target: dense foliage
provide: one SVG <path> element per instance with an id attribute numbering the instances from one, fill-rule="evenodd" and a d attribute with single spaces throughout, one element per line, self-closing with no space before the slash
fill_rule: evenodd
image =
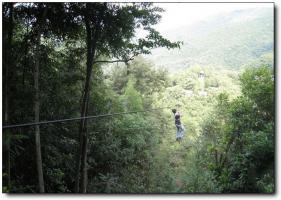
<path id="1" fill-rule="evenodd" d="M 172 74 L 163 69 L 157 69 L 155 65 L 140 55 L 150 53 L 152 48 L 163 46 L 169 48 L 179 47 L 179 42 L 174 43 L 164 38 L 151 27 L 159 21 L 163 10 L 148 3 L 110 4 L 90 3 L 48 3 L 21 4 L 3 3 L 3 125 L 34 122 L 34 104 L 36 95 L 34 66 L 40 63 L 39 82 L 40 121 L 77 117 L 81 116 L 85 99 L 85 115 L 96 115 L 148 110 L 146 112 L 130 113 L 89 119 L 81 133 L 80 129 L 82 120 L 40 125 L 40 134 L 42 161 L 42 169 L 44 192 L 55 193 L 86 192 L 91 193 L 224 193 L 239 192 L 271 193 L 275 191 L 274 147 L 275 142 L 274 127 L 275 115 L 274 70 L 272 64 L 272 57 L 263 55 L 254 60 L 247 67 L 243 66 L 238 70 L 200 65 L 191 65 L 183 70 Z M 35 127 L 29 126 L 3 130 L 3 191 L 13 193 L 33 193 L 42 192 L 42 185 L 39 179 L 37 150 L 38 144 L 35 138 Z M 175 107 L 180 110 L 186 131 L 183 140 L 177 142 L 175 136 L 174 117 L 170 109 Z M 148 33 L 147 37 L 136 40 L 134 36 L 136 28 L 144 28 Z M 100 20 L 98 35 L 95 20 Z M 88 96 L 86 91 L 87 79 L 89 83 Z M 85 155 L 80 151 L 80 147 L 85 148 Z M 203 70 L 205 77 L 198 76 Z M 89 55 L 94 55 L 91 62 Z M 77 161 L 82 165 L 77 168 Z"/>

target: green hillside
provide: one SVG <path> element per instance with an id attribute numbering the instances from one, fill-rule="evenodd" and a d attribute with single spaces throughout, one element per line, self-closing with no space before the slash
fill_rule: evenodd
<path id="1" fill-rule="evenodd" d="M 152 54 L 147 58 L 151 60 L 158 66 L 163 66 L 173 71 L 177 71 L 194 65 L 218 67 L 225 67 L 231 69 L 237 69 L 254 61 L 263 55 L 272 56 L 273 48 L 273 11 L 269 8 L 259 8 L 255 9 L 239 10 L 228 13 L 218 15 L 204 21 L 185 27 L 180 27 L 179 29 L 167 32 L 166 35 L 169 39 L 183 41 L 184 43 L 180 50 L 177 49 L 169 51 L 163 48 L 154 50 Z"/>

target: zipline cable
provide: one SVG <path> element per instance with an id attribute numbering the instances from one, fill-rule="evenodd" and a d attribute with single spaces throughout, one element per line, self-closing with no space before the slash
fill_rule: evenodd
<path id="1" fill-rule="evenodd" d="M 39 125 L 54 123 L 65 122 L 73 121 L 77 120 L 86 119 L 98 118 L 112 116 L 122 115 L 129 114 L 145 112 L 153 111 L 158 110 L 169 108 L 171 107 L 163 107 L 161 108 L 150 109 L 148 110 L 135 111 L 123 112 L 117 113 L 101 114 L 103 115 L 88 116 L 82 117 L 70 118 L 55 120 L 45 121 L 29 123 L 22 124 L 10 125 L 2 126 L 2 129 L 8 129 L 12 128 L 23 127 Z"/>
<path id="2" fill-rule="evenodd" d="M 111 128 L 113 129 L 111 130 L 130 130 L 145 129 L 143 130 L 150 129 L 160 129 L 163 127 L 161 126 L 143 126 L 131 127 L 123 128 L 116 126 Z M 96 132 L 104 131 L 105 130 L 109 130 L 105 128 L 97 128 L 97 131 Z"/>

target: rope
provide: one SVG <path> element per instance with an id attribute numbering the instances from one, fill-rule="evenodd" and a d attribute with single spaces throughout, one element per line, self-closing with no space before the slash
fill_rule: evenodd
<path id="1" fill-rule="evenodd" d="M 55 120 L 45 121 L 29 123 L 22 124 L 8 125 L 2 127 L 2 129 L 8 129 L 12 128 L 23 127 L 39 125 L 54 123 L 66 122 L 78 120 L 83 119 L 89 119 L 105 117 L 112 116 L 122 115 L 129 114 L 145 112 L 153 111 L 158 110 L 164 109 L 170 107 L 165 107 L 161 108 L 157 108 L 148 110 L 136 111 L 123 112 L 117 113 L 105 114 L 92 116 L 78 117 L 74 118 L 70 118 Z"/>

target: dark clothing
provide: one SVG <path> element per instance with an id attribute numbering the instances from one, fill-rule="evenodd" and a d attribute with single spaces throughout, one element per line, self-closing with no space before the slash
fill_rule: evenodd
<path id="1" fill-rule="evenodd" d="M 175 124 L 177 125 L 181 125 L 180 116 L 179 112 L 178 114 L 177 112 L 175 115 Z"/>
<path id="2" fill-rule="evenodd" d="M 175 121 L 175 125 L 181 125 L 181 121 L 176 119 Z"/>
<path id="3" fill-rule="evenodd" d="M 182 139 L 183 138 L 185 129 L 184 128 L 180 120 L 181 115 L 179 114 L 181 113 L 177 112 L 175 114 L 175 124 L 177 129 L 176 136 L 177 141 L 178 139 Z"/>

